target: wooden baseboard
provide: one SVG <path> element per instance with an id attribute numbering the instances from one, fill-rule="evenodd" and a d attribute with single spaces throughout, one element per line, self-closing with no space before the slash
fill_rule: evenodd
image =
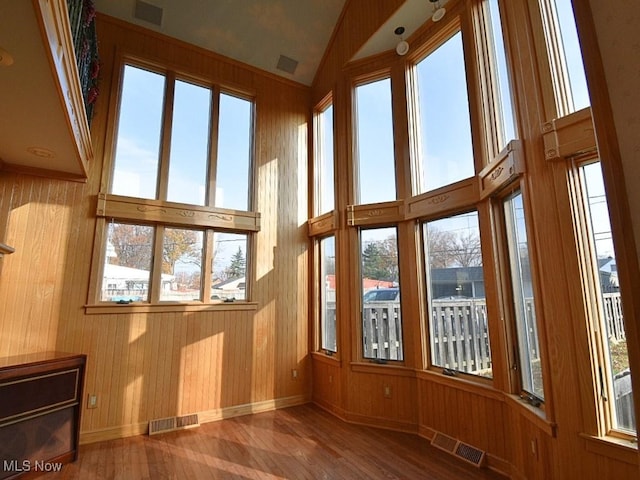
<path id="1" fill-rule="evenodd" d="M 198 412 L 198 417 L 200 424 L 207 423 L 233 417 L 258 413 L 304 404 L 310 402 L 310 398 L 305 395 L 298 395 L 296 396 L 286 397 L 248 404 L 233 406 L 220 409 Z M 85 431 L 80 433 L 80 445 L 147 434 L 148 430 L 149 422 L 140 423 L 90 431 Z"/>

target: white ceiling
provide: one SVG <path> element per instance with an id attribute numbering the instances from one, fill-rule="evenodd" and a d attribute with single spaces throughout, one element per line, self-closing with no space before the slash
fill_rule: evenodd
<path id="1" fill-rule="evenodd" d="M 306 85 L 311 84 L 347 0 L 143 0 L 148 4 L 162 9 L 162 22 L 160 26 L 134 17 L 136 0 L 93 0 L 99 12 L 160 32 L 274 74 L 282 76 Z M 405 26 L 405 39 L 430 16 L 434 6 L 427 0 L 407 0 L 404 4 L 359 51 L 354 58 L 360 58 L 394 48 L 399 39 L 394 33 L 396 27 Z M 299 63 L 293 75 L 276 68 L 281 54 L 295 60 Z"/>

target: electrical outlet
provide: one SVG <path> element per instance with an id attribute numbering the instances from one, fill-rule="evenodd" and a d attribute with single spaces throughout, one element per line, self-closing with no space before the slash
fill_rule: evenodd
<path id="1" fill-rule="evenodd" d="M 328 379 L 330 384 L 333 383 L 333 376 L 331 375 L 330 374 Z"/>
<path id="2" fill-rule="evenodd" d="M 87 398 L 87 409 L 93 409 L 97 408 L 97 395 L 93 394 L 89 394 Z"/>
<path id="3" fill-rule="evenodd" d="M 292 377 L 293 379 L 297 379 L 298 377 L 298 373 L 297 369 L 292 369 Z"/>
<path id="4" fill-rule="evenodd" d="M 385 398 L 391 398 L 392 394 L 392 390 L 390 386 L 389 385 L 385 385 L 383 388 L 383 393 Z"/>

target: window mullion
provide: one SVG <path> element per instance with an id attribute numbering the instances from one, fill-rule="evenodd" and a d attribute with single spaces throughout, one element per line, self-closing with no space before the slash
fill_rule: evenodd
<path id="1" fill-rule="evenodd" d="M 163 119 L 161 143 L 160 154 L 160 169 L 158 181 L 158 189 L 156 198 L 162 200 L 167 200 L 169 176 L 169 164 L 171 144 L 171 139 L 173 119 L 174 96 L 175 90 L 175 74 L 169 71 L 166 76 L 166 84 L 165 99 L 163 109 Z"/>
<path id="2" fill-rule="evenodd" d="M 210 113 L 210 135 L 209 158 L 208 183 L 206 205 L 211 206 L 215 206 L 216 190 L 216 182 L 217 162 L 218 152 L 220 97 L 220 89 L 216 87 L 212 89 Z"/>
<path id="3" fill-rule="evenodd" d="M 211 303 L 211 297 L 212 282 L 213 270 L 214 233 L 211 229 L 205 230 L 204 243 L 204 252 L 203 263 L 201 269 L 201 275 L 203 275 L 201 283 L 201 288 L 203 289 L 201 299 L 202 297 L 204 303 Z"/>
<path id="4" fill-rule="evenodd" d="M 151 304 L 156 304 L 160 301 L 160 297 L 162 282 L 163 246 L 163 240 L 165 227 L 162 225 L 157 225 L 155 229 L 153 252 L 153 257 L 149 293 L 149 299 Z"/>

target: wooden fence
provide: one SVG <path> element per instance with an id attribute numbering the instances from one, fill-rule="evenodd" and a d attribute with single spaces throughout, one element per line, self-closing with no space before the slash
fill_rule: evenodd
<path id="1" fill-rule="evenodd" d="M 432 310 L 430 328 L 432 364 L 445 368 L 468 373 L 481 374 L 491 369 L 491 358 L 485 298 L 469 299 L 436 300 L 432 302 Z M 400 304 L 396 302 L 374 302 L 363 305 L 363 337 L 364 357 L 373 360 L 402 360 L 403 346 Z M 617 340 L 625 339 L 620 293 L 606 293 L 604 297 L 604 313 L 610 334 Z M 525 321 L 530 338 L 525 343 L 530 350 L 530 358 L 535 361 L 541 357 L 537 345 L 537 326 L 533 299 L 527 298 L 524 305 Z"/>

